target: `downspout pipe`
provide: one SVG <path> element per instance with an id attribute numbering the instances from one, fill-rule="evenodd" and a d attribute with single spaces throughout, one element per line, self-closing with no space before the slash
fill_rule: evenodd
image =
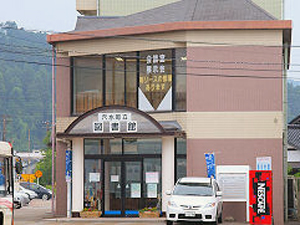
<path id="1" fill-rule="evenodd" d="M 287 94 L 287 80 L 288 60 L 288 50 L 289 46 L 287 42 L 284 45 L 284 58 L 283 79 L 283 120 L 284 124 L 283 131 L 283 167 L 284 187 L 284 220 L 287 221 L 288 219 L 288 176 L 287 172 L 288 168 L 287 156 L 288 146 L 288 133 L 287 122 L 288 124 L 287 115 L 287 107 L 288 109 L 287 102 L 288 101 Z"/>

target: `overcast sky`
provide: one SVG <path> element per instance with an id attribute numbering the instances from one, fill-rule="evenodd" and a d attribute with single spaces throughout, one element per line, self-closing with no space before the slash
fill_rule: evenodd
<path id="1" fill-rule="evenodd" d="M 19 26 L 29 30 L 57 31 L 68 31 L 74 29 L 77 15 L 76 8 L 76 0 L 0 0 L 0 22 L 11 21 L 16 21 Z"/>
<path id="2" fill-rule="evenodd" d="M 77 15 L 79 15 L 76 11 L 76 0 L 0 0 L 0 22 L 11 21 L 16 21 L 19 27 L 23 27 L 29 30 L 56 31 L 56 32 L 69 31 L 74 29 Z M 293 45 L 300 45 L 300 15 L 299 11 L 300 7 L 300 0 L 285 0 L 285 19 L 293 19 L 293 32 L 292 30 L 293 38 Z M 292 48 L 292 63 L 296 63 L 300 64 L 300 48 Z M 296 77 L 300 79 L 300 73 L 290 73 L 290 77 Z M 291 70 L 300 70 L 300 67 L 291 67 Z"/>

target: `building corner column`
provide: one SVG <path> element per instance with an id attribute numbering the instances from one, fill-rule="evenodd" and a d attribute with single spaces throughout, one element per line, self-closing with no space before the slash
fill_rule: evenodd
<path id="1" fill-rule="evenodd" d="M 170 197 L 166 195 L 166 191 L 168 190 L 172 190 L 174 185 L 175 169 L 175 146 L 174 137 L 163 137 L 162 140 L 162 212 L 166 212 L 167 207 L 167 203 Z"/>
<path id="2" fill-rule="evenodd" d="M 82 211 L 83 210 L 84 198 L 84 148 L 83 139 L 81 138 L 76 138 L 72 140 L 72 213 L 78 213 Z"/>

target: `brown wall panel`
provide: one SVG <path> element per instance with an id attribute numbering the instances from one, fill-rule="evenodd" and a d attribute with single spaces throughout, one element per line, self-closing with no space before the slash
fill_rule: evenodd
<path id="1" fill-rule="evenodd" d="M 57 189 L 56 194 L 56 215 L 59 216 L 66 216 L 67 214 L 67 186 L 65 178 L 65 173 L 66 169 L 65 162 L 65 156 L 66 158 L 65 150 L 67 149 L 67 145 L 61 142 L 57 141 L 56 144 L 56 185 Z"/>
<path id="2" fill-rule="evenodd" d="M 187 172 L 188 176 L 206 176 L 206 164 L 204 156 L 204 153 L 210 152 L 214 152 L 216 165 L 249 165 L 254 171 L 256 168 L 256 157 L 263 156 L 272 156 L 273 184 L 273 194 L 274 218 L 276 224 L 283 224 L 283 195 L 284 191 L 283 186 L 284 183 L 283 178 L 283 166 L 282 139 L 187 139 Z M 229 215 L 224 214 L 225 217 Z"/>
<path id="3" fill-rule="evenodd" d="M 282 111 L 282 80 L 280 79 L 282 75 L 281 69 L 282 57 L 281 58 L 282 49 L 277 47 L 249 46 L 214 46 L 210 47 L 187 47 L 187 111 L 278 111 Z M 272 64 L 260 64 L 262 63 L 274 63 Z"/>
<path id="4" fill-rule="evenodd" d="M 244 222 L 246 217 L 246 203 L 240 202 L 224 202 L 223 205 L 223 220 L 228 219 L 231 217 L 234 218 L 235 221 L 240 222 Z"/>
<path id="5" fill-rule="evenodd" d="M 57 116 L 60 117 L 66 117 L 71 115 L 71 79 L 70 58 L 68 57 L 57 57 L 56 62 L 57 66 L 56 73 L 56 104 Z"/>

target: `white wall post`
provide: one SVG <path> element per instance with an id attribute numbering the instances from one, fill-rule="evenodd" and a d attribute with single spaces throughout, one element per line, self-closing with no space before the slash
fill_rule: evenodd
<path id="1" fill-rule="evenodd" d="M 84 198 L 84 168 L 84 152 L 83 139 L 81 138 L 77 138 L 72 140 L 73 141 L 72 148 L 72 200 L 72 212 L 80 212 L 83 210 Z"/>
<path id="2" fill-rule="evenodd" d="M 162 140 L 162 211 L 165 212 L 167 208 L 167 203 L 170 197 L 166 195 L 166 191 L 168 190 L 172 190 L 172 189 L 174 185 L 174 174 L 175 168 L 174 161 L 175 157 L 174 152 L 175 152 L 174 137 L 163 137 Z"/>

